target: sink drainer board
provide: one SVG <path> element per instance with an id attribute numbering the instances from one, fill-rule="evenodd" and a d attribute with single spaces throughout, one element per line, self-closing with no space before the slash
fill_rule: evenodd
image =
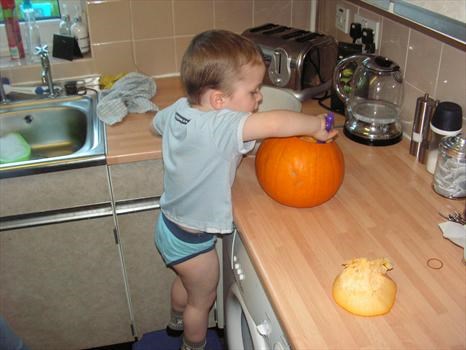
<path id="1" fill-rule="evenodd" d="M 95 96 L 66 97 L 54 99 L 44 99 L 2 106 L 0 110 L 0 136 L 4 136 L 12 133 L 21 135 L 30 147 L 30 156 L 26 159 L 15 162 L 0 164 L 0 178 L 52 170 L 60 168 L 69 168 L 75 166 L 85 166 L 96 161 L 100 164 L 105 161 L 105 141 L 104 126 L 97 117 L 95 111 L 97 101 Z"/>

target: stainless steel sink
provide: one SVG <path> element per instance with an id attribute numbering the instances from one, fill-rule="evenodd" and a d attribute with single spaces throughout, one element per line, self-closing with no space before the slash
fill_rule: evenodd
<path id="1" fill-rule="evenodd" d="M 105 153 L 106 149 L 105 130 L 103 123 L 96 117 L 96 106 L 97 100 L 96 95 L 78 96 L 30 100 L 0 105 L 0 137 L 13 132 L 21 134 L 31 147 L 31 155 L 29 160 L 12 163 L 0 164 L 0 178 L 25 175 L 71 168 L 105 164 Z"/>

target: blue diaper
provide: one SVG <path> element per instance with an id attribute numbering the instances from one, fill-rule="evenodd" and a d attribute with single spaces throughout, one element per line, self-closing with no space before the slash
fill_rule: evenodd
<path id="1" fill-rule="evenodd" d="M 215 247 L 216 240 L 216 236 L 212 234 L 203 232 L 199 233 L 191 233 L 184 230 L 180 227 L 169 220 L 161 212 L 155 228 L 155 244 L 164 261 L 167 266 L 171 266 L 178 264 L 203 253 L 210 251 Z"/>

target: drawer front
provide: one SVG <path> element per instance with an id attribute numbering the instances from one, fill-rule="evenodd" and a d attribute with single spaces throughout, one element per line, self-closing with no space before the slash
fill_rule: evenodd
<path id="1" fill-rule="evenodd" d="M 2 179 L 0 181 L 0 216 L 16 215 L 50 210 L 61 209 L 84 205 L 107 202 L 111 201 L 108 186 L 106 166 L 102 166 L 90 167 L 26 176 Z"/>
<path id="2" fill-rule="evenodd" d="M 110 170 L 112 181 L 114 197 L 115 201 L 141 198 L 159 196 L 163 193 L 163 164 L 162 160 L 150 160 L 110 166 Z"/>

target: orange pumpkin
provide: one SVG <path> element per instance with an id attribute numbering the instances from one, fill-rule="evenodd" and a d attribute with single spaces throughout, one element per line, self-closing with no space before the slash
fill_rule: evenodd
<path id="1" fill-rule="evenodd" d="M 263 141 L 260 146 L 256 155 L 255 165 L 257 178 L 264 191 L 271 197 L 280 203 L 288 206 L 301 208 L 317 206 L 325 202 L 334 196 L 342 183 L 344 175 L 344 157 L 336 142 L 320 143 L 305 137 L 290 137 L 288 138 L 270 138 Z"/>

